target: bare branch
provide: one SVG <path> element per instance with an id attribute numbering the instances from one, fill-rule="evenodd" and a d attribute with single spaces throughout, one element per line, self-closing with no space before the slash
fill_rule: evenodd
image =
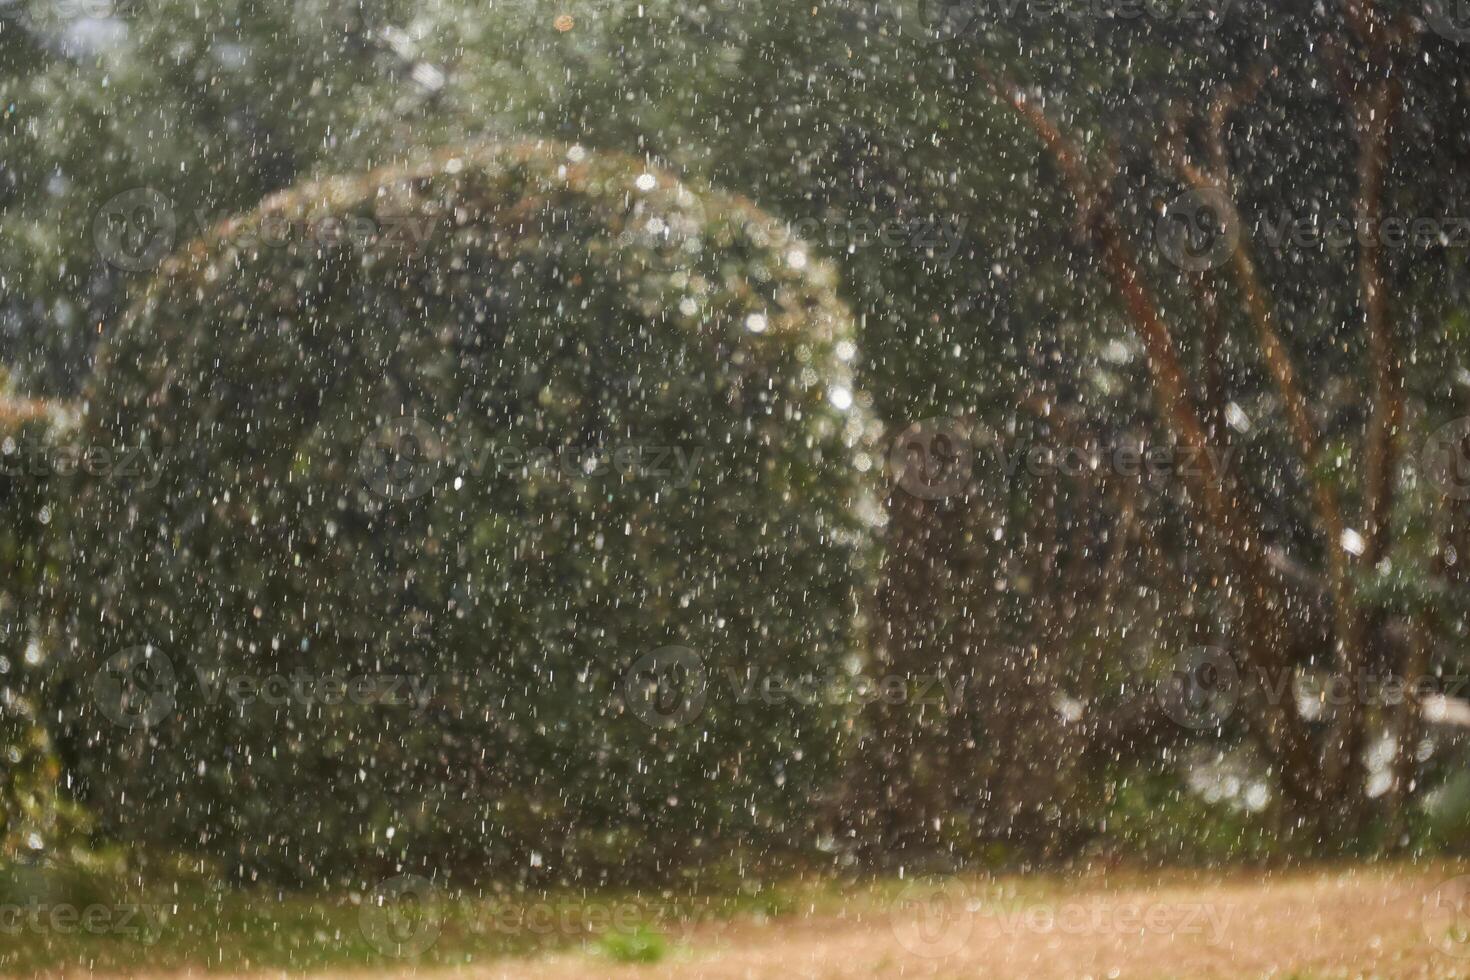
<path id="1" fill-rule="evenodd" d="M 1403 415 L 1403 397 L 1396 337 L 1382 265 L 1380 234 L 1391 122 L 1399 101 L 1398 85 L 1390 78 L 1384 78 L 1360 95 L 1354 106 L 1354 121 L 1359 140 L 1356 218 L 1360 244 L 1359 263 L 1360 300 L 1366 325 L 1371 383 L 1371 407 L 1364 449 L 1364 495 L 1362 523 L 1365 529 L 1364 561 L 1375 565 L 1386 554 L 1393 501 L 1393 481 L 1399 455 L 1399 436 Z"/>
<path id="2" fill-rule="evenodd" d="M 1146 284 L 1123 231 L 1079 151 L 1038 106 L 1010 82 L 1000 79 L 982 65 L 978 70 L 1000 100 L 1009 105 L 1035 131 L 1058 164 L 1079 207 L 1095 215 L 1092 224 L 1103 255 L 1104 265 L 1145 348 L 1162 421 L 1179 443 L 1205 458 L 1211 443 L 1170 330 Z M 1227 476 L 1210 461 L 1190 473 L 1192 494 L 1240 573 L 1254 590 L 1268 590 L 1275 576 L 1235 494 L 1227 489 Z M 1253 643 L 1257 657 L 1279 656 L 1280 652 Z"/>

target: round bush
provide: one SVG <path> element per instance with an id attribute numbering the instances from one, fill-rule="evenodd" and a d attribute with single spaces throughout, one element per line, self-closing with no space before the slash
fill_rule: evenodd
<path id="1" fill-rule="evenodd" d="M 443 153 L 421 167 L 325 181 L 278 195 L 171 259 L 100 353 L 84 412 L 88 442 L 157 467 L 151 478 L 92 478 L 77 499 L 67 638 L 53 686 L 68 764 L 104 830 L 130 840 L 191 847 L 244 876 L 325 880 L 407 869 L 495 870 L 581 881 L 808 848 L 819 833 L 851 709 L 827 682 L 851 666 L 866 555 L 865 423 L 849 386 L 852 322 L 833 294 L 833 275 L 762 213 L 738 199 L 692 189 L 631 159 L 542 144 Z M 817 679 L 793 695 L 784 683 Z"/>

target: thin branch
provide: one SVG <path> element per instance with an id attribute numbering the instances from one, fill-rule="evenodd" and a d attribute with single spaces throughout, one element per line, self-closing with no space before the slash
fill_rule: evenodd
<path id="1" fill-rule="evenodd" d="M 1224 131 L 1232 114 L 1242 106 L 1254 101 L 1267 80 L 1269 73 L 1265 65 L 1257 63 L 1239 85 L 1221 86 L 1211 104 L 1208 114 L 1208 144 L 1213 168 L 1222 181 L 1228 181 L 1229 167 L 1225 148 Z"/>
<path id="2" fill-rule="evenodd" d="M 1204 376 L 1203 403 L 1208 432 L 1212 438 L 1223 445 L 1228 444 L 1229 430 L 1226 420 L 1226 385 L 1223 370 L 1224 323 L 1221 314 L 1218 295 L 1209 274 L 1201 273 L 1190 277 L 1190 285 L 1204 315 L 1203 342 L 1201 352 Z"/>
<path id="3" fill-rule="evenodd" d="M 1387 77 L 1359 96 L 1354 106 L 1354 120 L 1359 139 L 1357 225 L 1360 243 L 1359 264 L 1360 299 L 1366 325 L 1371 386 L 1371 411 L 1364 444 L 1365 486 L 1362 523 L 1365 529 L 1364 561 L 1372 566 L 1386 554 L 1394 491 L 1394 475 L 1399 455 L 1399 437 L 1403 416 L 1403 392 L 1397 356 L 1397 341 L 1382 264 L 1380 236 L 1391 121 L 1399 101 L 1398 85 Z"/>
<path id="4" fill-rule="evenodd" d="M 1261 278 L 1244 235 L 1240 235 L 1230 261 L 1247 312 L 1256 329 L 1262 353 L 1284 407 L 1287 423 L 1313 494 L 1314 507 L 1325 538 L 1330 562 L 1343 563 L 1342 543 L 1345 526 L 1335 487 L 1323 476 L 1320 440 L 1292 357 L 1276 327 L 1268 291 Z M 1212 172 L 1202 170 L 1191 162 L 1177 139 L 1165 146 L 1166 154 L 1182 178 L 1197 190 L 1222 194 L 1237 216 L 1236 195 L 1224 143 L 1223 130 L 1231 110 L 1253 97 L 1262 85 L 1265 75 L 1263 68 L 1255 70 L 1243 85 L 1224 89 L 1213 102 L 1209 114 L 1208 152 L 1212 163 Z M 1345 566 L 1338 571 L 1345 577 Z"/>
<path id="5" fill-rule="evenodd" d="M 1259 345 L 1285 409 L 1287 423 L 1312 492 L 1314 515 L 1325 540 L 1333 624 L 1339 662 L 1346 675 L 1355 676 L 1364 659 L 1364 621 L 1359 611 L 1344 543 L 1345 525 L 1336 488 L 1324 472 L 1320 439 L 1290 353 L 1276 328 L 1268 290 L 1259 273 L 1244 235 L 1238 236 L 1230 261 L 1247 312 L 1256 329 Z M 1203 173 L 1189 161 L 1177 137 L 1166 147 L 1180 174 L 1195 188 L 1225 195 L 1233 212 L 1237 214 L 1235 191 L 1223 134 L 1231 111 L 1255 95 L 1265 79 L 1264 69 L 1258 67 L 1241 86 L 1222 89 L 1210 108 L 1207 146 L 1214 173 Z M 1361 712 L 1342 711 L 1333 737 L 1348 750 L 1328 755 L 1325 775 L 1328 786 L 1338 787 L 1347 776 L 1352 764 L 1342 761 L 1355 755 Z"/>
<path id="6" fill-rule="evenodd" d="M 1161 417 L 1177 441 L 1204 459 L 1211 442 L 1197 407 L 1172 334 L 1144 280 L 1123 231 L 1077 149 L 1041 109 L 1012 83 L 1001 79 L 982 65 L 978 71 L 999 99 L 1010 106 L 1034 130 L 1058 164 L 1080 209 L 1092 215 L 1091 225 L 1101 247 L 1106 268 L 1145 347 Z M 1209 459 L 1190 473 L 1192 496 L 1197 499 L 1239 571 L 1254 590 L 1267 590 L 1275 577 L 1235 495 L 1226 490 L 1226 475 Z M 1257 657 L 1279 657 L 1280 651 L 1253 642 Z"/>

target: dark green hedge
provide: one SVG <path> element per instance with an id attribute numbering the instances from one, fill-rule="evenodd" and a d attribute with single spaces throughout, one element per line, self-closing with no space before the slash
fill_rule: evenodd
<path id="1" fill-rule="evenodd" d="M 36 863 L 64 856 L 81 825 L 78 813 L 60 791 L 60 766 L 48 731 L 40 697 L 47 657 L 56 639 L 46 597 L 56 588 L 57 547 L 63 534 L 54 495 L 65 485 L 76 459 L 68 449 L 75 418 L 64 406 L 11 397 L 0 383 L 0 869 L 13 862 Z"/>
<path id="2" fill-rule="evenodd" d="M 866 548 L 863 414 L 850 402 L 851 319 L 834 297 L 832 274 L 746 202 L 687 187 L 630 159 L 541 144 L 441 154 L 424 166 L 320 183 L 277 196 L 172 259 L 102 350 L 86 399 L 86 441 L 153 466 L 152 473 L 89 479 L 75 503 L 66 650 L 51 686 L 78 789 L 110 835 L 202 851 L 244 876 L 323 881 L 406 867 L 603 879 L 806 849 L 820 833 L 851 712 L 827 699 L 744 698 L 728 678 L 831 676 L 857 647 L 857 596 L 871 568 Z M 647 725 L 629 706 L 628 669 L 641 658 L 670 645 L 694 650 L 708 680 L 702 712 L 682 726 Z M 310 678 L 410 676 L 431 687 L 423 706 L 250 700 L 248 685 L 292 673 Z M 590 476 L 576 462 L 591 455 L 604 465 Z M 133 692 L 118 723 L 118 684 Z"/>

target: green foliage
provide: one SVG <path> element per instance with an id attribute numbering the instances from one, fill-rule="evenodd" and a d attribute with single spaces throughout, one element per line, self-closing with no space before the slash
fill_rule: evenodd
<path id="1" fill-rule="evenodd" d="M 0 205 L 7 209 L 0 236 L 0 311 L 51 327 L 32 330 L 10 355 L 32 390 L 74 391 L 84 377 L 98 322 L 115 320 L 138 273 L 111 267 L 96 245 L 97 220 L 114 197 L 147 186 L 170 200 L 171 235 L 180 242 L 298 178 L 302 168 L 329 153 L 342 170 L 362 139 L 342 139 L 337 133 L 369 134 L 380 141 L 399 134 L 424 92 L 403 80 L 411 66 L 384 44 L 379 31 L 417 5 L 393 2 L 351 5 L 352 17 L 330 0 L 264 4 L 241 0 L 134 2 L 127 0 L 57 5 L 38 0 L 20 0 L 0 16 L 0 138 L 7 150 L 0 172 Z M 85 14 L 94 15 L 95 49 L 79 40 Z"/>
<path id="2" fill-rule="evenodd" d="M 1350 118 L 1320 39 L 1341 32 L 1341 9 L 1302 1 L 1226 5 L 1219 24 L 1160 16 L 983 18 L 964 37 L 936 45 L 922 19 L 936 4 L 714 0 L 566 0 L 553 8 L 521 3 L 169 0 L 112 4 L 123 39 L 91 53 L 64 50 L 74 6 L 19 0 L 0 13 L 0 343 L 30 380 L 67 393 L 81 383 L 96 337 L 114 335 L 126 294 L 149 276 L 110 266 L 96 244 L 97 221 L 115 195 L 147 186 L 167 198 L 179 242 L 313 172 L 359 172 L 401 159 L 410 148 L 525 132 L 641 154 L 677 172 L 749 195 L 839 263 L 835 288 L 863 324 L 857 378 L 892 431 L 925 417 L 973 414 L 1001 431 L 1041 421 L 1035 443 L 1096 423 L 1102 437 L 1154 434 L 1144 356 L 1128 336 L 1095 255 L 1076 239 L 1074 208 L 1032 132 L 995 104 L 975 66 L 1011 71 L 1115 179 L 1113 202 L 1202 393 L 1213 375 L 1249 430 L 1231 434 L 1232 470 L 1270 545 L 1319 577 L 1328 548 L 1314 528 L 1300 467 L 1242 302 L 1220 269 L 1223 339 L 1210 341 L 1188 278 L 1164 261 L 1153 237 L 1160 210 L 1184 188 L 1156 157 L 1169 106 L 1204 106 L 1258 62 L 1270 66 L 1268 85 L 1237 113 L 1227 135 L 1240 204 L 1278 315 L 1328 449 L 1318 462 L 1353 518 L 1360 508 L 1362 313 L 1350 252 L 1268 246 L 1261 229 L 1283 219 L 1352 215 L 1355 183 Z M 1229 589 L 1217 591 L 1175 480 L 1137 503 L 1141 561 L 1114 572 L 1130 587 L 1096 602 L 1046 570 L 1071 567 L 1101 583 L 1119 505 L 1052 478 L 1017 483 L 981 461 L 977 489 L 900 546 L 923 558 L 894 575 L 934 604 L 887 611 L 877 658 L 914 673 L 944 670 L 987 698 L 967 716 L 912 712 L 875 742 L 880 794 L 900 808 L 924 798 L 945 811 L 943 852 L 960 853 L 997 816 L 1005 843 L 1053 831 L 1042 806 L 1025 828 L 992 773 L 1012 767 L 1018 795 L 1048 800 L 1071 768 L 1040 779 L 1013 749 L 1027 737 L 1053 751 L 1062 736 L 1041 688 L 1099 703 L 1108 661 L 1086 645 L 1058 640 L 1054 617 L 1104 639 L 1228 621 Z M 1430 430 L 1465 414 L 1464 264 L 1446 245 L 1385 253 L 1410 399 L 1404 468 Z M 1465 196 L 1467 155 L 1454 149 L 1470 109 L 1464 86 L 1444 84 L 1462 55 L 1450 40 L 1424 32 L 1422 52 L 1398 67 L 1406 97 L 1386 205 L 1398 215 L 1432 215 Z M 1409 528 L 1386 567 L 1360 576 L 1361 600 L 1376 612 L 1437 611 L 1442 649 L 1463 647 L 1466 591 L 1436 575 L 1434 487 L 1411 481 L 1394 505 Z M 525 508 L 495 505 L 430 573 L 376 540 L 366 566 L 385 559 L 416 569 L 399 627 L 421 643 L 420 604 L 470 593 L 500 573 L 465 572 L 478 555 L 515 551 Z M 615 867 L 647 829 L 576 822 L 577 801 L 495 789 L 494 807 L 515 865 L 546 849 L 535 828 L 552 818 L 590 866 Z M 524 576 L 496 601 L 554 606 L 566 575 L 597 592 L 621 573 L 584 555 Z M 225 549 L 187 565 L 249 614 L 273 582 Z M 205 532 L 156 526 L 149 575 L 170 580 L 166 551 Z M 1033 687 L 1009 684 L 992 663 L 1035 645 L 1049 660 L 1024 670 Z M 356 789 L 344 795 L 381 830 L 402 805 Z M 322 587 L 316 603 L 397 598 L 357 581 Z M 195 518 L 214 507 L 246 513 L 239 492 L 164 515 Z M 260 746 L 225 781 L 274 765 L 280 745 Z M 478 300 L 491 321 L 517 302 L 514 285 Z M 644 525 L 613 507 L 596 515 L 607 535 Z M 250 366 L 290 378 L 311 370 L 283 355 Z M 451 517 L 392 529 L 438 542 Z M 174 655 L 172 617 L 138 627 Z M 1319 622 L 1291 656 L 1311 663 L 1323 647 Z M 436 765 L 489 766 L 460 744 Z M 316 472 L 308 447 L 286 466 L 302 482 Z M 1161 759 L 1153 742 L 1112 739 L 1138 758 Z M 277 429 L 231 433 L 267 453 Z M 1037 704 L 1037 715 L 1010 723 L 997 705 Z M 146 768 L 153 735 L 134 738 L 132 764 Z M 288 730 L 287 745 L 314 737 L 320 718 Z M 567 514 L 589 514 L 602 503 L 577 493 Z M 586 734 L 578 766 L 608 750 Z M 393 316 L 418 317 L 424 304 L 406 295 Z M 294 561 L 292 526 L 283 521 L 281 558 Z M 361 575 L 359 563 L 333 558 L 332 574 Z M 549 385 L 545 405 L 553 415 L 570 403 Z M 1198 126 L 1185 126 L 1188 149 L 1204 158 Z M 165 356 L 134 346 L 134 356 L 168 370 Z M 600 608 L 569 611 L 577 634 Z M 538 488 L 532 513 L 562 503 Z M 787 506 L 811 488 L 793 476 Z M 193 453 L 192 436 L 174 435 L 175 452 Z M 1038 542 L 1055 525 L 1056 559 Z M 474 777 L 476 787 L 504 785 L 503 775 Z M 917 794 L 893 791 L 901 777 L 916 780 Z M 284 819 L 260 798 L 258 819 Z M 317 412 L 304 395 L 285 411 Z M 368 349 L 369 362 L 407 354 Z M 410 765 L 409 784 L 434 778 Z M 120 490 L 104 514 L 121 517 Z M 167 581 L 182 602 L 190 583 Z M 1070 610 L 1099 607 L 1095 623 Z"/>
<path id="3" fill-rule="evenodd" d="M 597 942 L 597 949 L 604 956 L 618 963 L 631 963 L 652 964 L 664 959 L 668 951 L 667 943 L 662 934 L 645 927 L 638 927 L 629 931 L 611 931 L 603 935 Z"/>
<path id="4" fill-rule="evenodd" d="M 1280 843 L 1273 833 L 1268 811 L 1254 812 L 1231 800 L 1208 801 L 1187 787 L 1182 779 L 1173 773 L 1138 770 L 1118 775 L 1096 846 L 1143 861 L 1164 864 L 1203 864 L 1239 862 L 1264 858 L 1279 851 Z"/>
<path id="5" fill-rule="evenodd" d="M 425 166 L 315 184 L 273 199 L 173 260 L 108 340 L 87 393 L 87 442 L 157 462 L 149 479 L 89 479 L 77 502 L 66 649 L 50 689 L 80 791 L 110 834 L 201 851 L 242 876 L 334 881 L 430 862 L 468 874 L 491 868 L 540 877 L 630 877 L 745 851 L 767 854 L 812 842 L 839 767 L 843 706 L 745 698 L 735 679 L 824 677 L 856 643 L 856 596 L 867 575 L 862 415 L 843 358 L 853 327 L 826 269 L 752 206 L 682 185 L 631 160 L 543 144 L 442 154 Z M 638 716 L 636 661 L 670 645 L 694 651 L 705 704 L 681 726 L 650 725 Z M 299 674 L 310 678 L 408 676 L 427 694 L 412 705 L 253 697 L 232 686 Z M 146 717 L 118 723 L 94 685 L 128 651 L 147 651 Z M 557 461 L 633 449 L 591 475 Z M 405 425 L 419 438 L 415 458 L 394 438 Z M 338 218 L 347 234 L 324 240 L 322 215 Z"/>
<path id="6" fill-rule="evenodd" d="M 1425 798 L 1419 820 L 1419 835 L 1427 846 L 1435 851 L 1464 854 L 1470 838 L 1470 775 L 1462 771 L 1454 771 Z"/>
<path id="7" fill-rule="evenodd" d="M 63 482 L 55 471 L 56 455 L 72 422 L 57 406 L 10 397 L 0 385 L 0 867 L 15 861 L 34 861 L 65 853 L 82 824 L 80 813 L 59 792 L 60 767 L 35 695 L 49 642 L 46 617 L 42 614 L 43 596 L 54 587 L 55 554 L 61 510 L 54 503 L 58 484 Z"/>

